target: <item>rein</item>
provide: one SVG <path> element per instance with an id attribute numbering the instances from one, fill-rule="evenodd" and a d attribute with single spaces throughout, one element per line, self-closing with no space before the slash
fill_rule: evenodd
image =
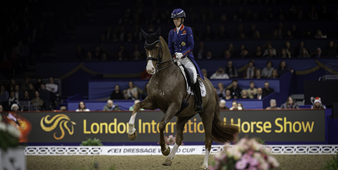
<path id="1" fill-rule="evenodd" d="M 160 41 L 161 40 L 158 40 L 156 41 L 151 44 L 144 43 L 148 46 L 151 46 L 155 44 L 155 43 L 159 43 L 159 50 L 158 55 L 159 59 L 151 57 L 147 57 L 147 61 L 149 60 L 156 61 L 156 71 L 158 72 L 167 68 L 173 65 L 174 65 L 174 63 L 170 64 L 170 65 L 160 69 L 158 69 L 161 64 L 167 63 L 175 60 L 173 59 L 167 61 L 161 62 L 162 60 L 163 53 L 161 57 L 162 45 Z M 172 57 L 174 56 L 173 54 Z"/>

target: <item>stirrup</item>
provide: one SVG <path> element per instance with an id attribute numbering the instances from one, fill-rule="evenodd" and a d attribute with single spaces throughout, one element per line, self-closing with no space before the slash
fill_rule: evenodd
<path id="1" fill-rule="evenodd" d="M 198 112 L 202 112 L 203 111 L 203 107 L 202 103 L 198 101 L 199 102 L 195 103 L 195 111 Z"/>

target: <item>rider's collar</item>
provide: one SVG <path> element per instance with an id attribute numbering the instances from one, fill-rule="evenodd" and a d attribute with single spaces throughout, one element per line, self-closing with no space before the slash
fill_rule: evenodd
<path id="1" fill-rule="evenodd" d="M 177 29 L 183 30 L 184 29 L 184 25 L 182 23 L 180 27 L 177 27 L 174 29 L 175 33 Z"/>

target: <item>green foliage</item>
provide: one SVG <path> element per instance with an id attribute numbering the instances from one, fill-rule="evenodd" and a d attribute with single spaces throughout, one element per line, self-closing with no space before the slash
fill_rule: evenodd
<path id="1" fill-rule="evenodd" d="M 261 138 L 257 137 L 255 138 L 258 143 L 265 145 L 266 144 L 264 139 L 263 141 Z"/>
<path id="2" fill-rule="evenodd" d="M 0 131 L 0 149 L 3 149 L 1 150 L 7 151 L 7 149 L 11 147 L 15 147 L 19 146 L 19 139 L 14 137 L 8 133 L 3 131 Z"/>
<path id="3" fill-rule="evenodd" d="M 325 169 L 326 170 L 338 170 L 338 152 L 335 157 L 332 157 L 332 159 L 326 162 Z"/>
<path id="4" fill-rule="evenodd" d="M 95 138 L 92 140 L 91 138 L 87 138 L 87 140 L 86 141 L 82 141 L 81 146 L 103 146 L 103 144 L 102 144 L 100 139 Z"/>

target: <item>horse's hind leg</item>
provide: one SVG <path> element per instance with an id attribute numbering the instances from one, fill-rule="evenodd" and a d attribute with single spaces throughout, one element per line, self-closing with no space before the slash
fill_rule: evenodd
<path id="1" fill-rule="evenodd" d="M 172 160 L 174 157 L 179 147 L 182 143 L 183 139 L 183 131 L 185 124 L 189 119 L 193 117 L 193 116 L 189 117 L 177 117 L 176 126 L 176 142 L 173 148 L 170 153 L 166 159 L 162 164 L 162 165 L 169 166 L 172 164 Z"/>
<path id="2" fill-rule="evenodd" d="M 135 140 L 137 136 L 136 128 L 134 126 L 137 113 L 139 110 L 141 108 L 153 110 L 154 109 L 152 104 L 147 97 L 146 99 L 140 102 L 135 104 L 134 107 L 134 109 L 131 117 L 129 123 L 129 127 L 128 138 L 131 140 Z"/>
<path id="3" fill-rule="evenodd" d="M 200 115 L 201 118 L 204 126 L 205 132 L 205 149 L 206 149 L 204 161 L 200 169 L 207 169 L 208 167 L 208 161 L 211 148 L 212 142 L 211 138 L 212 132 L 212 125 L 214 117 L 214 109 L 210 106 L 212 105 L 208 105 L 209 107 L 205 109 L 204 110 Z"/>

